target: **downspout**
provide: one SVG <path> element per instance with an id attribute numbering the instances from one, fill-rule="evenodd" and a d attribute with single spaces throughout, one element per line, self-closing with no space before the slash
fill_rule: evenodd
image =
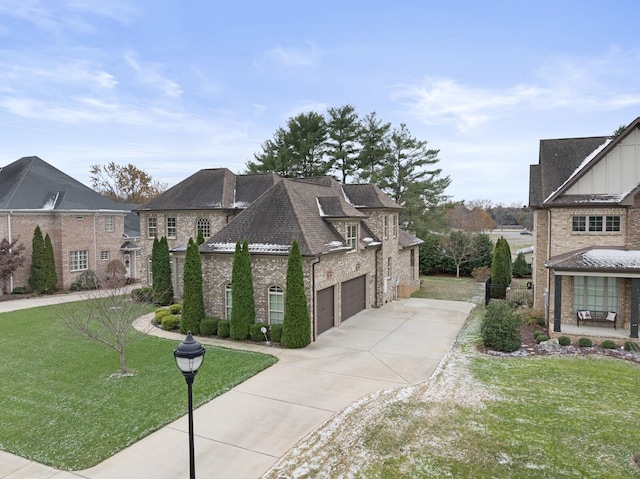
<path id="1" fill-rule="evenodd" d="M 9 244 L 13 243 L 12 242 L 11 218 L 11 212 L 9 212 L 7 216 L 8 238 Z M 13 292 L 14 286 L 14 281 L 13 272 L 10 276 L 9 281 L 9 292 Z M 11 247 L 9 251 L 11 254 Z"/>
<path id="2" fill-rule="evenodd" d="M 94 231 L 93 230 L 94 242 L 94 271 L 97 272 L 97 233 L 96 229 L 97 221 L 97 213 L 94 213 L 93 225 Z"/>
<path id="3" fill-rule="evenodd" d="M 316 326 L 317 318 L 316 304 L 316 300 L 315 275 L 316 277 L 315 267 L 321 260 L 321 256 L 317 256 L 317 261 L 312 262 L 312 289 L 311 300 L 312 304 L 311 305 L 313 314 L 312 329 L 312 337 L 314 342 L 317 338 L 317 330 Z"/>

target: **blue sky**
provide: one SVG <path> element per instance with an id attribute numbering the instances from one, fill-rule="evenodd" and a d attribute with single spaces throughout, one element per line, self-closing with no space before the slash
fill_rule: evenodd
<path id="1" fill-rule="evenodd" d="M 352 103 L 361 117 L 372 111 L 395 127 L 405 122 L 413 135 L 439 150 L 440 168 L 453 179 L 447 193 L 457 200 L 488 199 L 501 204 L 527 203 L 529 164 L 537 163 L 539 139 L 606 135 L 640 116 L 640 41 L 637 33 L 640 3 L 631 1 L 385 1 L 290 1 L 42 0 L 0 0 L 0 166 L 34 154 L 88 185 L 91 164 L 133 164 L 171 186 L 202 168 L 226 167 L 242 173 L 246 163 L 288 118 L 309 109 L 324 113 L 326 109 Z"/>

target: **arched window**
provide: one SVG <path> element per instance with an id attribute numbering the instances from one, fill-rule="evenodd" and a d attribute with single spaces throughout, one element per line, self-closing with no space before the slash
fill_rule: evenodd
<path id="1" fill-rule="evenodd" d="M 284 298 L 283 289 L 278 286 L 271 286 L 269 289 L 269 324 L 280 324 L 283 322 L 284 314 Z"/>
<path id="2" fill-rule="evenodd" d="M 210 233 L 210 223 L 208 219 L 204 218 L 198 218 L 196 226 L 197 226 L 196 231 L 196 232 L 201 231 L 204 238 L 207 238 L 211 236 Z"/>
<path id="3" fill-rule="evenodd" d="M 230 319 L 231 317 L 232 303 L 232 285 L 233 284 L 229 283 L 225 285 L 225 307 L 226 319 Z"/>

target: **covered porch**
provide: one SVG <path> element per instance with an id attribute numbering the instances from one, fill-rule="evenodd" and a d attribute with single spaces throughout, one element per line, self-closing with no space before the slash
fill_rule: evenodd
<path id="1" fill-rule="evenodd" d="M 640 304 L 640 251 L 615 248 L 587 248 L 551 258 L 544 265 L 550 270 L 549 293 L 547 300 L 547 311 L 549 322 L 553 324 L 553 332 L 584 336 L 592 336 L 608 338 L 638 338 L 638 324 Z M 597 311 L 605 314 L 614 312 L 617 316 L 617 330 L 608 322 L 577 325 L 577 311 Z"/>

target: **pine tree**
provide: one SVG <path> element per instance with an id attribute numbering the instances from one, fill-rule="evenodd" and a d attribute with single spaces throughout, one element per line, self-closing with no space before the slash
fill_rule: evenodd
<path id="1" fill-rule="evenodd" d="M 46 273 L 46 287 L 48 291 L 56 291 L 58 288 L 58 279 L 55 260 L 54 252 L 51 240 L 49 234 L 46 234 L 44 241 L 44 258 Z"/>
<path id="2" fill-rule="evenodd" d="M 152 267 L 153 287 L 154 303 L 161 305 L 166 305 L 171 304 L 173 297 L 173 289 L 171 277 L 171 272 L 169 248 L 167 238 L 163 236 L 160 240 L 154 239 L 154 245 L 152 251 Z"/>
<path id="3" fill-rule="evenodd" d="M 302 348 L 309 344 L 311 340 L 311 334 L 310 319 L 304 285 L 304 280 L 302 264 L 302 258 L 299 247 L 298 242 L 294 239 L 291 249 L 287 267 L 285 309 L 281 342 L 285 346 L 289 348 Z"/>
<path id="4" fill-rule="evenodd" d="M 180 328 L 182 333 L 185 334 L 190 331 L 194 334 L 198 334 L 200 330 L 200 323 L 205 315 L 202 285 L 203 285 L 201 256 L 197 244 L 190 238 L 187 246 L 183 277 L 184 282 L 183 287 L 183 304 Z"/>
<path id="5" fill-rule="evenodd" d="M 35 227 L 32 243 L 32 252 L 29 283 L 33 291 L 40 293 L 45 292 L 47 288 L 46 269 L 44 245 L 44 239 L 39 225 Z"/>

